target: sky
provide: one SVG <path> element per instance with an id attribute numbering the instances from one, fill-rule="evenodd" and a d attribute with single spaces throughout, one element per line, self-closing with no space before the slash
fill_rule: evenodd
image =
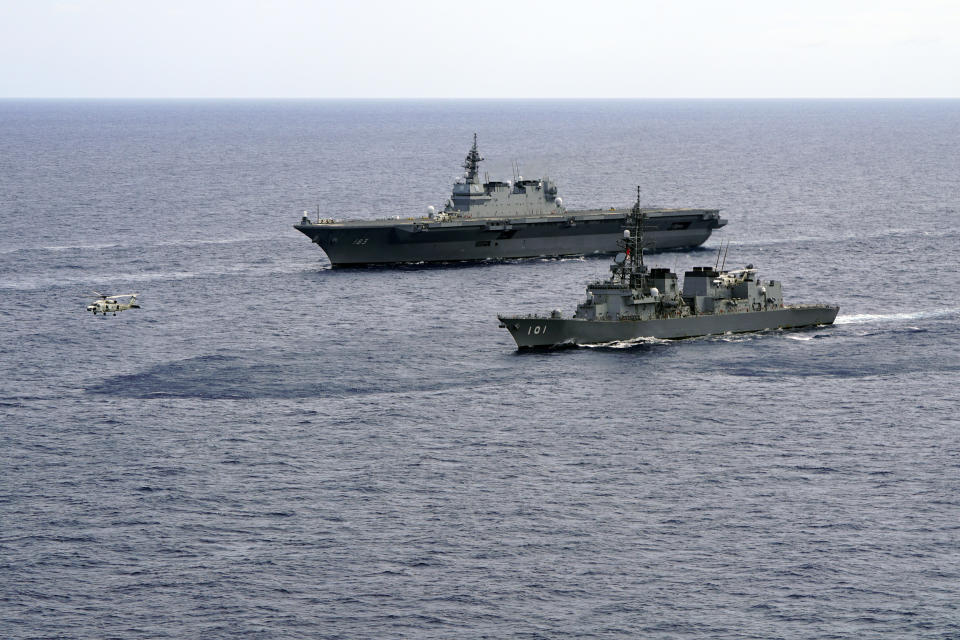
<path id="1" fill-rule="evenodd" d="M 761 0 L 635 0 L 484 0 L 480 2 L 404 0 L 0 0 L 0 98 L 958 98 L 960 89 L 960 0 Z"/>

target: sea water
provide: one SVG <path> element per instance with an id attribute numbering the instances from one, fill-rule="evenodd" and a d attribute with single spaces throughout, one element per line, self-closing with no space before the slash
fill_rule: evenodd
<path id="1" fill-rule="evenodd" d="M 957 249 L 960 237 L 960 101 L 2 101 L 0 115 L 0 636 L 7 638 L 555 638 L 953 637 L 960 634 L 960 345 Z M 644 204 L 721 208 L 729 223 L 700 249 L 650 256 L 649 263 L 681 271 L 715 263 L 722 241 L 728 269 L 754 263 L 763 278 L 782 280 L 787 302 L 840 304 L 835 326 L 521 354 L 495 314 L 573 311 L 588 281 L 607 273 L 608 259 L 533 259 L 484 264 L 331 270 L 322 251 L 291 226 L 303 215 L 339 218 L 412 217 L 444 204 L 476 131 L 490 179 L 550 175 L 569 209 L 630 205 L 639 184 Z M 140 294 L 141 309 L 104 317 L 84 312 L 94 292 Z"/>

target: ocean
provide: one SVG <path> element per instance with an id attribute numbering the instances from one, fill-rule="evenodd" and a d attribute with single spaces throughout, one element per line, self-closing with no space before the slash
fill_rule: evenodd
<path id="1" fill-rule="evenodd" d="M 0 638 L 960 638 L 960 296 L 956 293 L 960 223 L 960 100 L 761 101 L 5 101 L 0 108 Z M 588 281 L 607 272 L 607 258 L 533 259 L 480 264 L 331 270 L 323 252 L 292 227 L 304 210 L 335 218 L 413 217 L 444 203 L 476 131 L 490 178 L 550 175 L 569 209 L 629 205 L 640 185 L 644 204 L 721 208 L 729 223 L 698 250 L 651 255 L 649 263 L 678 270 L 714 263 L 720 243 L 728 243 L 727 268 L 754 263 L 763 278 L 782 280 L 787 303 L 833 302 L 841 307 L 835 326 L 520 354 L 495 314 L 573 311 Z M 94 291 L 140 294 L 141 309 L 101 318 L 83 311 Z"/>

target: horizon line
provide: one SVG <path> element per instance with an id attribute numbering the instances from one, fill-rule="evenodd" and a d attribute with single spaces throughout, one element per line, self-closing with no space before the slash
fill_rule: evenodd
<path id="1" fill-rule="evenodd" d="M 0 101 L 19 100 L 61 100 L 89 101 L 102 100 L 133 101 L 138 100 L 167 101 L 211 101 L 218 100 L 229 101 L 260 100 L 283 101 L 460 101 L 667 101 L 675 100 L 694 101 L 721 101 L 725 100 L 760 101 L 815 100 L 827 101 L 930 100 L 959 100 L 960 96 L 795 96 L 781 97 L 759 96 L 720 96 L 700 97 L 680 96 L 658 97 L 599 97 L 593 96 L 573 97 L 454 97 L 419 96 L 415 97 L 363 96 L 292 97 L 288 96 L 0 96 Z"/>

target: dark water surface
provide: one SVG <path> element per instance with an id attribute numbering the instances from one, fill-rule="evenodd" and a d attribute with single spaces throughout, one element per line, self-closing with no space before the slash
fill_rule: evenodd
<path id="1" fill-rule="evenodd" d="M 960 301 L 956 252 L 960 236 L 960 101 L 340 102 L 5 102 L 0 110 L 0 638 L 556 638 L 960 638 Z M 495 313 L 573 310 L 587 281 L 606 272 L 605 259 L 536 260 L 467 266 L 331 270 L 322 252 L 292 228 L 304 208 L 331 217 L 409 216 L 442 205 L 476 130 L 491 178 L 510 176 L 513 159 L 527 177 L 550 174 L 569 208 L 628 204 L 638 182 L 646 203 L 720 207 L 731 223 L 701 250 L 655 256 L 653 264 L 680 269 L 713 262 L 720 239 L 731 241 L 727 266 L 754 262 L 765 278 L 782 279 L 788 302 L 839 302 L 839 322 L 829 328 L 519 354 Z M 143 309 L 101 319 L 83 312 L 90 289 L 140 293 Z"/>

